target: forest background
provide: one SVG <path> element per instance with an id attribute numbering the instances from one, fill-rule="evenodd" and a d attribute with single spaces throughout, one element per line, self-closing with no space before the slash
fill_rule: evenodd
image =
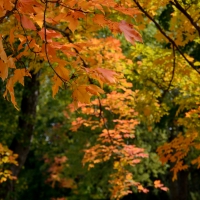
<path id="1" fill-rule="evenodd" d="M 200 72 L 200 2 L 196 0 L 106 0 L 0 0 L 0 79 L 1 92 L 0 109 L 0 200 L 8 199 L 19 200 L 24 199 L 33 200 L 120 199 L 128 200 L 132 199 L 145 200 L 154 199 L 189 200 L 200 199 L 199 176 L 200 158 L 199 154 L 200 146 L 199 140 L 200 84 L 199 80 Z"/>

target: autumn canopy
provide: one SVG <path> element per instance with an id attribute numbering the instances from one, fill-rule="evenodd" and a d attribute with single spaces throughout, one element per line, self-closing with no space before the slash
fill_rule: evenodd
<path id="1" fill-rule="evenodd" d="M 200 55 L 200 2 L 189 0 L 151 0 L 9 0 L 0 0 L 0 79 L 1 91 L 0 116 L 2 120 L 0 124 L 1 137 L 0 146 L 0 199 L 15 198 L 22 199 L 30 193 L 32 198 L 57 200 L 71 199 L 79 199 L 85 195 L 85 199 L 119 199 L 131 197 L 131 195 L 145 193 L 146 198 L 151 198 L 148 194 L 154 191 L 153 196 L 163 194 L 173 200 L 177 199 L 186 200 L 193 195 L 194 199 L 200 197 L 195 189 L 188 192 L 188 183 L 192 183 L 196 168 L 200 168 L 199 145 L 200 87 Z M 31 182 L 34 173 L 41 175 L 43 191 L 39 196 L 34 197 L 34 188 L 38 189 L 39 185 Z M 48 192 L 46 185 L 52 188 L 59 188 L 60 193 Z M 30 167 L 32 161 L 35 165 L 34 170 Z M 186 192 L 182 192 L 182 188 L 186 188 Z M 36 168 L 41 170 L 40 174 Z"/>

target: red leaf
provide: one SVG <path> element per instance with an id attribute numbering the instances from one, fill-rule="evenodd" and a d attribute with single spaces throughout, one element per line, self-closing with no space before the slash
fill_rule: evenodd
<path id="1" fill-rule="evenodd" d="M 104 82 L 111 83 L 116 83 L 116 78 L 115 76 L 117 75 L 116 72 L 115 72 L 111 70 L 101 68 L 97 68 L 96 70 L 99 74 L 100 80 L 101 78 Z"/>
<path id="2" fill-rule="evenodd" d="M 123 32 L 126 39 L 128 41 L 133 44 L 134 44 L 135 40 L 136 41 L 142 42 L 142 38 L 138 31 L 135 30 L 133 26 L 133 25 L 127 23 L 123 20 L 124 21 L 121 21 L 119 25 L 119 30 L 120 28 L 121 32 Z"/>
<path id="3" fill-rule="evenodd" d="M 36 28 L 34 24 L 27 16 L 23 15 L 21 15 L 21 17 L 18 15 L 16 15 L 17 20 L 22 24 L 23 28 L 32 30 L 36 30 Z"/>

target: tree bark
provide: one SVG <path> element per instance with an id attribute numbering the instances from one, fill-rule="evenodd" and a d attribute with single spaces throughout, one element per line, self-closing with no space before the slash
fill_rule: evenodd
<path id="1" fill-rule="evenodd" d="M 176 181 L 172 181 L 170 185 L 170 192 L 171 200 L 188 200 L 189 197 L 188 192 L 188 178 L 189 172 L 187 171 L 180 171 L 179 173 L 178 171 L 178 176 L 176 177 L 178 177 Z"/>
<path id="2" fill-rule="evenodd" d="M 23 95 L 21 103 L 21 114 L 19 118 L 18 129 L 17 133 L 14 138 L 11 144 L 10 149 L 16 154 L 18 154 L 18 166 L 14 165 L 12 166 L 11 170 L 14 176 L 18 176 L 20 170 L 24 164 L 30 149 L 31 138 L 33 134 L 36 114 L 36 109 L 39 92 L 39 87 L 38 74 L 35 74 L 31 73 L 32 77 L 31 80 L 29 77 L 25 82 L 25 83 Z"/>
<path id="3" fill-rule="evenodd" d="M 21 104 L 21 109 L 18 124 L 18 129 L 10 146 L 10 149 L 14 152 L 12 153 L 18 154 L 18 159 L 17 157 L 18 165 L 19 166 L 13 165 L 11 166 L 11 170 L 13 175 L 17 177 L 18 177 L 19 173 L 25 162 L 30 149 L 31 141 L 34 131 L 34 127 L 36 115 L 36 108 L 38 100 L 39 92 L 39 81 L 38 79 L 39 73 L 35 74 L 31 72 L 32 78 L 25 78 L 25 82 Z M 11 200 L 15 199 L 14 195 L 10 195 L 10 193 L 14 192 L 14 181 L 11 181 L 4 185 L 4 188 L 1 188 L 0 196 L 0 200 L 3 199 L 3 200 L 7 199 Z"/>

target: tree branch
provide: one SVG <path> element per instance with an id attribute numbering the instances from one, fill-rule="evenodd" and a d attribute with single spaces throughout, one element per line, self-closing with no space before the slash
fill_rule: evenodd
<path id="1" fill-rule="evenodd" d="M 179 3 L 177 0 L 174 0 L 174 2 L 170 1 L 170 3 L 176 7 L 179 11 L 185 15 L 185 16 L 190 22 L 198 32 L 198 33 L 200 37 L 200 26 L 198 26 L 198 25 L 188 13 Z"/>
<path id="2" fill-rule="evenodd" d="M 46 32 L 47 27 L 46 18 L 46 14 L 48 6 L 48 0 L 46 0 L 45 3 L 45 7 L 43 15 L 43 19 L 44 33 L 44 43 L 45 47 L 44 47 L 47 60 L 48 63 L 51 68 L 61 81 L 65 84 L 67 81 L 68 80 L 63 79 L 55 70 L 52 65 L 49 58 L 47 50 L 47 43 L 48 45 L 47 38 L 47 30 Z"/>
<path id="3" fill-rule="evenodd" d="M 99 106 L 100 112 L 99 117 L 102 118 L 104 125 L 105 129 L 107 130 L 108 136 L 110 140 L 111 144 L 114 144 L 114 142 L 110 134 L 108 126 L 105 120 L 104 113 L 103 114 L 103 109 L 100 98 L 98 96 Z"/>
<path id="4" fill-rule="evenodd" d="M 14 4 L 14 6 L 12 10 L 10 11 L 6 11 L 6 14 L 2 17 L 0 19 L 0 25 L 2 23 L 5 18 L 11 16 L 16 9 L 18 1 L 19 0 L 16 0 Z"/>
<path id="5" fill-rule="evenodd" d="M 172 84 L 173 79 L 175 74 L 176 60 L 176 54 L 175 49 L 173 44 L 173 64 L 172 75 L 168 86 L 166 90 L 164 90 L 164 94 L 163 92 L 161 99 L 163 99 L 164 98 L 166 94 L 169 90 Z"/>
<path id="6" fill-rule="evenodd" d="M 46 27 L 59 32 L 65 37 L 66 37 L 69 42 L 72 43 L 73 43 L 72 39 L 71 39 L 69 34 L 67 32 L 56 27 L 46 23 Z M 76 48 L 73 48 L 76 53 L 77 53 L 80 58 L 82 62 L 84 67 L 87 68 L 88 68 L 88 66 L 84 60 L 80 55 L 80 54 Z"/>
<path id="7" fill-rule="evenodd" d="M 153 16 L 152 18 L 149 13 L 146 11 L 144 9 L 139 3 L 137 0 L 133 0 L 138 7 L 145 15 L 147 17 L 154 23 L 158 30 L 162 33 L 164 37 L 168 39 L 168 40 L 177 50 L 180 54 L 191 67 L 199 74 L 200 74 L 200 73 L 193 64 L 193 63 L 188 60 L 184 54 L 180 49 L 173 39 L 169 37 L 161 27 L 155 20 L 154 18 L 153 20 Z"/>
<path id="8" fill-rule="evenodd" d="M 16 10 L 19 15 L 20 19 L 20 24 L 23 30 L 24 34 L 26 38 L 26 43 L 30 51 L 36 55 L 37 53 L 41 53 L 39 52 L 41 51 L 37 52 L 32 49 L 31 50 L 30 43 L 32 41 L 29 41 L 26 31 L 22 23 L 22 16 L 20 12 L 19 12 L 17 8 Z"/>

